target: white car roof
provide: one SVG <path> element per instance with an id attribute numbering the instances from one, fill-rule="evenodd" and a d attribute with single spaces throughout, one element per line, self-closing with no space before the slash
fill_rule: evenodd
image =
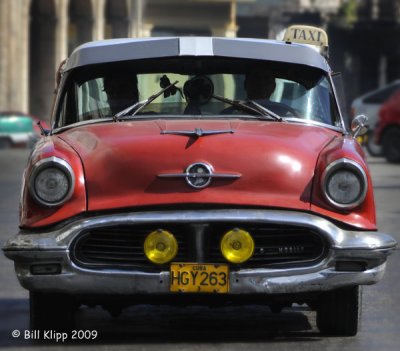
<path id="1" fill-rule="evenodd" d="M 128 39 L 113 39 L 90 42 L 77 47 L 71 55 L 66 64 L 65 71 L 87 65 L 140 59 L 185 56 L 212 56 L 266 60 L 299 64 L 315 67 L 329 72 L 330 68 L 325 59 L 315 50 L 305 45 L 300 44 L 286 43 L 281 41 L 257 39 L 200 37 L 164 37 L 162 38 Z"/>

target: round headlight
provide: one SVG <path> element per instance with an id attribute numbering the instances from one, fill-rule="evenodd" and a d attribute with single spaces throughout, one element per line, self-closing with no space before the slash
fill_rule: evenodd
<path id="1" fill-rule="evenodd" d="M 148 259 L 152 262 L 158 264 L 164 264 L 172 260 L 176 255 L 178 251 L 178 244 L 176 239 L 173 234 L 165 230 L 159 229 L 150 233 L 145 240 L 144 245 L 144 252 Z"/>
<path id="2" fill-rule="evenodd" d="M 37 202 L 43 205 L 51 207 L 60 205 L 66 202 L 72 194 L 74 186 L 74 177 L 73 172 L 69 164 L 63 160 L 55 157 L 44 159 L 38 162 L 33 166 L 29 189 L 32 196 Z"/>
<path id="3" fill-rule="evenodd" d="M 253 255 L 254 249 L 254 243 L 253 239 L 250 234 L 246 231 L 241 229 L 236 228 L 231 230 L 224 234 L 220 245 L 222 253 L 226 260 L 232 263 L 242 263 L 246 261 Z"/>
<path id="4" fill-rule="evenodd" d="M 333 162 L 328 166 L 322 177 L 322 186 L 324 194 L 329 203 L 340 209 L 351 209 L 356 207 L 364 201 L 367 191 L 367 177 L 362 167 L 354 161 L 345 158 Z"/>

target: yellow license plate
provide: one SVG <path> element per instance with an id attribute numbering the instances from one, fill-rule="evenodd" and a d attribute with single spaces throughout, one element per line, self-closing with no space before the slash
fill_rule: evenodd
<path id="1" fill-rule="evenodd" d="M 170 292 L 195 293 L 227 293 L 229 290 L 229 272 L 228 265 L 224 264 L 214 264 L 192 263 L 171 263 L 170 270 Z"/>

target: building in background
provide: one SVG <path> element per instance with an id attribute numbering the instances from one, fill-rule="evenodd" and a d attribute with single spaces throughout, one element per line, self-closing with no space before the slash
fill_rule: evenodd
<path id="1" fill-rule="evenodd" d="M 346 72 L 350 98 L 364 92 L 366 87 L 373 88 L 387 81 L 400 77 L 400 46 L 399 42 L 400 0 L 186 0 L 0 0 L 0 110 L 18 110 L 31 113 L 49 120 L 52 106 L 51 96 L 54 90 L 54 74 L 59 64 L 76 46 L 87 41 L 111 38 L 184 35 L 274 38 L 291 23 L 315 24 L 325 27 L 331 34 L 332 67 Z M 374 33 L 375 25 L 381 25 L 390 42 L 381 40 L 380 34 Z M 366 63 L 371 57 L 371 64 Z"/>
<path id="2" fill-rule="evenodd" d="M 78 45 L 88 41 L 122 37 L 145 37 L 153 35 L 199 35 L 236 36 L 236 3 L 254 2 L 254 0 L 102 0 L 0 0 L 0 110 L 7 109 L 28 111 L 45 119 L 49 119 L 52 105 L 51 97 L 54 90 L 54 74 L 60 62 Z"/>
<path id="3" fill-rule="evenodd" d="M 348 94 L 348 104 L 356 97 L 400 78 L 400 0 L 348 0 L 342 10 L 341 16 L 332 19 L 329 25 L 328 32 L 332 44 L 331 57 L 335 70 L 343 72 L 344 81 Z"/>

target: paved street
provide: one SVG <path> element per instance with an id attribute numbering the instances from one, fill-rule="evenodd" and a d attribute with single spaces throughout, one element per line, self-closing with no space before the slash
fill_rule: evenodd
<path id="1" fill-rule="evenodd" d="M 211 309 L 198 307 L 182 308 L 140 306 L 125 310 L 119 318 L 113 318 L 100 309 L 80 310 L 78 329 L 96 330 L 100 338 L 84 342 L 84 349 L 109 350 L 161 350 L 236 350 L 344 350 L 398 350 L 400 346 L 400 314 L 399 301 L 400 281 L 400 254 L 398 249 L 390 259 L 386 275 L 382 282 L 377 285 L 364 287 L 362 330 L 356 337 L 350 338 L 320 337 L 315 325 L 315 314 L 302 306 L 287 310 L 280 314 L 273 314 L 265 307 L 251 306 L 247 307 Z M 39 350 L 43 346 L 36 342 L 12 337 L 12 332 L 28 330 L 29 306 L 27 292 L 19 286 L 13 270 L 13 265 L 0 251 L 0 348 L 24 350 Z M 0 150 L 0 246 L 11 235 L 18 231 L 18 206 L 20 182 L 24 165 L 29 153 L 24 150 Z M 377 205 L 379 230 L 392 234 L 400 242 L 400 165 L 389 165 L 382 159 L 369 159 L 373 177 Z M 53 349 L 82 348 L 77 342 L 63 343 L 52 340 L 45 344 Z"/>

